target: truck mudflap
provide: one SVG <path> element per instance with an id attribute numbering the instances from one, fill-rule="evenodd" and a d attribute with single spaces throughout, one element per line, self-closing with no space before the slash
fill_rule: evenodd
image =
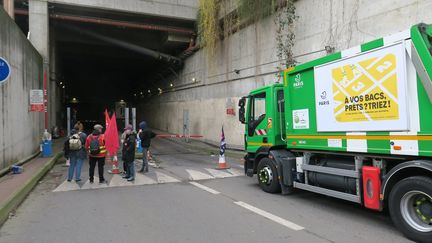
<path id="1" fill-rule="evenodd" d="M 279 177 L 279 181 L 281 188 L 282 194 L 290 194 L 293 190 L 294 178 L 293 174 L 295 173 L 296 167 L 296 159 L 295 155 L 290 152 L 286 150 L 280 149 L 282 150 L 270 150 L 269 154 L 269 158 L 273 161 L 277 170 Z"/>

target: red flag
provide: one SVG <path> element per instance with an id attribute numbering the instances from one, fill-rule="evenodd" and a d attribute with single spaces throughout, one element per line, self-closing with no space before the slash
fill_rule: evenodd
<path id="1" fill-rule="evenodd" d="M 106 126 L 105 127 L 107 131 L 108 127 L 110 120 L 109 115 L 107 111 L 107 109 L 105 109 L 105 124 Z"/>
<path id="2" fill-rule="evenodd" d="M 117 124 L 116 123 L 116 118 L 115 113 L 114 113 L 109 122 L 108 121 L 109 125 L 105 133 L 105 137 L 106 147 L 107 150 L 110 155 L 116 155 L 117 151 L 119 147 Z"/>

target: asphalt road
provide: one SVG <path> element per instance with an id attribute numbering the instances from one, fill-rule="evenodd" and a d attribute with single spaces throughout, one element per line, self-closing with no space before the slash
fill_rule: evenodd
<path id="1" fill-rule="evenodd" d="M 160 139 L 155 139 L 152 150 L 155 157 L 161 163 L 159 168 L 151 167 L 148 174 L 142 175 L 133 183 L 123 181 L 117 176 L 105 176 L 109 181 L 108 186 L 95 184 L 89 187 L 87 180 L 87 165 L 83 169 L 83 182 L 79 184 L 64 182 L 66 168 L 59 164 L 44 178 L 12 217 L 0 229 L 0 243 L 78 242 L 271 242 L 409 242 L 393 226 L 388 215 L 371 211 L 351 203 L 307 192 L 300 191 L 288 196 L 264 193 L 256 183 L 256 178 L 243 177 L 239 157 L 226 158 L 232 167 L 230 171 L 219 173 L 211 169 L 216 166 L 217 157 L 211 155 L 212 148 L 186 149 L 183 145 Z"/>

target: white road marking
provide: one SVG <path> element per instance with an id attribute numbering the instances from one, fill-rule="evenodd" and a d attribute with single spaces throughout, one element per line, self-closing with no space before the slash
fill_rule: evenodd
<path id="1" fill-rule="evenodd" d="M 181 181 L 177 179 L 173 177 L 172 177 L 160 172 L 155 171 L 157 178 L 157 182 L 160 183 L 166 183 L 179 182 Z"/>
<path id="2" fill-rule="evenodd" d="M 121 175 L 115 174 L 114 174 L 111 179 L 109 185 L 111 187 L 115 187 L 124 186 L 132 184 L 132 183 L 127 182 L 125 179 L 123 179 Z"/>
<path id="3" fill-rule="evenodd" d="M 74 181 L 69 182 L 66 180 L 61 184 L 58 187 L 52 191 L 54 192 L 65 191 L 78 190 L 80 189 L 79 185 Z"/>
<path id="4" fill-rule="evenodd" d="M 135 173 L 135 181 L 130 182 L 123 178 L 122 177 L 121 175 L 113 175 L 113 176 L 110 182 L 110 187 L 116 187 L 129 186 L 146 185 L 157 184 L 157 182 L 151 178 L 147 176 L 143 175 L 139 173 Z"/>
<path id="5" fill-rule="evenodd" d="M 231 169 L 227 169 L 227 171 L 235 176 L 244 176 L 244 171 L 232 168 Z"/>
<path id="6" fill-rule="evenodd" d="M 236 201 L 238 202 L 233 202 L 236 204 L 257 214 L 275 222 L 291 229 L 297 231 L 302 230 L 305 228 L 294 223 L 277 216 L 267 212 L 248 204 L 241 201 Z"/>
<path id="7" fill-rule="evenodd" d="M 157 181 L 149 177 L 138 172 L 139 173 L 135 173 L 135 181 L 131 183 L 130 181 L 129 183 L 137 185 L 142 185 L 157 184 Z M 124 180 L 126 181 L 125 178 Z"/>
<path id="8" fill-rule="evenodd" d="M 186 169 L 186 170 L 189 175 L 189 180 L 202 180 L 209 179 L 213 179 L 216 178 L 210 175 L 199 171 L 188 169 Z"/>
<path id="9" fill-rule="evenodd" d="M 216 195 L 221 193 L 211 188 L 205 186 L 196 182 L 188 182 L 191 184 L 197 187 L 210 193 L 214 194 Z"/>
<path id="10" fill-rule="evenodd" d="M 97 181 L 91 184 L 89 180 L 87 180 L 85 184 L 80 188 L 83 189 L 94 189 L 105 188 L 109 186 L 105 183 L 101 183 L 103 184 L 98 183 Z"/>
<path id="11" fill-rule="evenodd" d="M 234 175 L 223 170 L 219 170 L 207 168 L 204 170 L 207 170 L 210 174 L 216 178 L 223 178 L 237 176 L 235 175 Z"/>

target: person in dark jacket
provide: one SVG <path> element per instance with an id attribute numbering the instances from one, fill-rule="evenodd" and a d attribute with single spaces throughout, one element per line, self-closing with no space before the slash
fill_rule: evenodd
<path id="1" fill-rule="evenodd" d="M 124 128 L 124 131 L 121 136 L 121 142 L 122 146 L 123 146 L 126 140 L 126 136 L 132 132 L 133 128 L 133 126 L 129 124 Z M 126 162 L 123 159 L 123 169 L 125 175 L 127 172 L 128 167 Z"/>
<path id="2" fill-rule="evenodd" d="M 70 164 L 68 172 L 68 177 L 66 181 L 71 182 L 75 172 L 75 182 L 81 182 L 81 170 L 83 162 L 86 158 L 85 143 L 87 136 L 84 132 L 79 132 L 79 127 L 74 127 L 71 132 L 71 136 L 69 138 L 67 142 L 67 155 L 70 160 Z"/>
<path id="3" fill-rule="evenodd" d="M 141 145 L 143 149 L 143 165 L 139 172 L 148 172 L 148 163 L 147 156 L 148 150 L 151 144 L 151 139 L 155 137 L 157 135 L 151 131 L 148 127 L 145 121 L 142 121 L 139 125 L 140 130 L 138 135 L 141 141 Z"/>
<path id="4" fill-rule="evenodd" d="M 122 158 L 127 167 L 126 174 L 126 175 L 122 177 L 128 180 L 126 181 L 134 181 L 135 177 L 135 167 L 134 163 L 135 157 L 136 137 L 136 133 L 130 130 L 126 130 L 126 134 L 125 139 L 123 143 L 122 154 Z"/>

